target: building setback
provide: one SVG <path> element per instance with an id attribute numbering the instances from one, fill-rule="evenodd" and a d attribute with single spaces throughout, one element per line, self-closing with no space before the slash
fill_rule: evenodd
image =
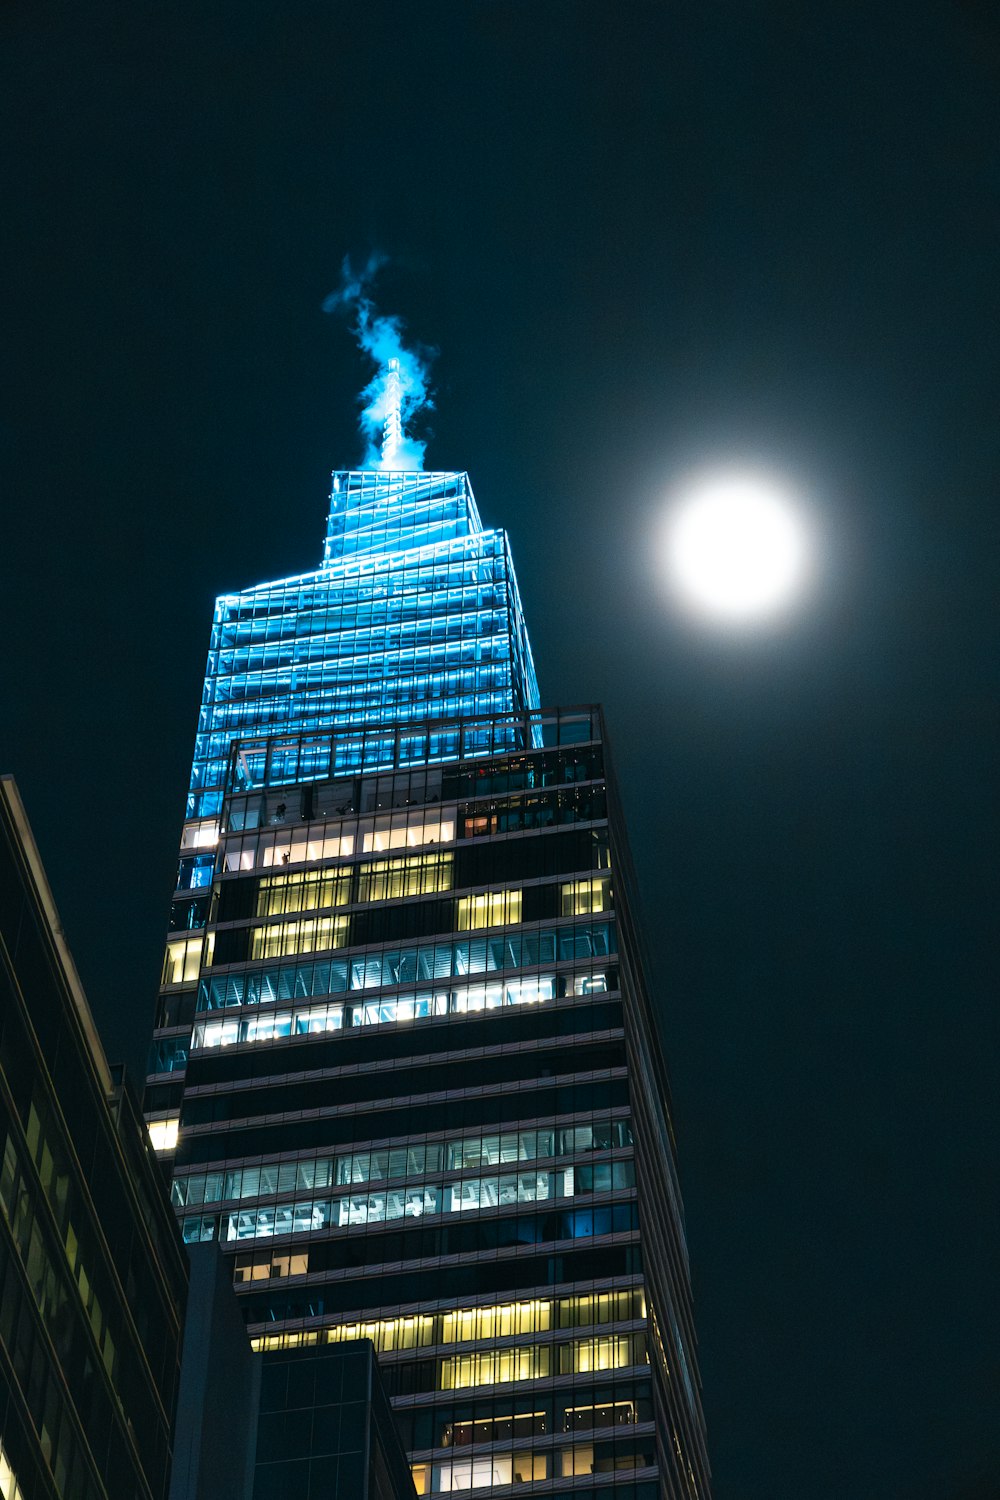
<path id="1" fill-rule="evenodd" d="M 688 1274 L 665 1074 L 647 989 L 625 836 L 599 708 L 542 711 L 506 535 L 483 529 L 466 475 L 372 472 L 335 474 L 325 557 L 318 571 L 220 598 L 216 609 L 145 1103 L 154 1143 L 172 1161 L 174 1201 L 186 1241 L 219 1239 L 255 1346 L 269 1351 L 316 1350 L 361 1336 L 373 1339 L 419 1493 L 490 1491 L 645 1500 L 710 1496 Z"/>
<path id="2" fill-rule="evenodd" d="M 62 933 L 47 881 L 14 782 L 0 779 L 0 1497 L 4 1500 L 162 1500 L 166 1495 L 187 1271 L 158 1166 L 150 1150 L 139 1108 L 119 1070 L 109 1069 Z"/>

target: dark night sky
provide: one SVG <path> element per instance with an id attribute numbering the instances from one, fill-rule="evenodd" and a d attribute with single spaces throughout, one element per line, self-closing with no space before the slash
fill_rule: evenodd
<path id="1" fill-rule="evenodd" d="M 318 563 L 330 468 L 356 462 L 355 396 L 367 373 L 343 327 L 320 312 L 344 254 L 390 253 L 379 299 L 439 352 L 428 464 L 469 469 L 485 520 L 510 529 L 545 701 L 604 700 L 610 713 L 651 930 L 664 939 L 657 978 L 676 1107 L 717 1500 L 985 1500 L 1000 1493 L 995 985 L 986 929 L 995 904 L 997 720 L 993 597 L 997 569 L 1000 25 L 988 0 L 811 4 L 804 0 L 378 3 L 7 4 L 0 15 L 3 241 L 0 251 L 3 684 L 0 763 L 17 775 L 108 1050 L 140 1068 L 150 1021 L 213 595 Z M 784 630 L 747 640 L 696 629 L 674 615 L 648 563 L 649 540 L 670 481 L 690 465 L 722 458 L 770 464 L 799 482 L 824 525 L 827 569 L 819 592 Z"/>

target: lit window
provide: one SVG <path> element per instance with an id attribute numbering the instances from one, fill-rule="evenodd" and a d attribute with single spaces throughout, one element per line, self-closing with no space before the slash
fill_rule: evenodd
<path id="1" fill-rule="evenodd" d="M 309 1265 L 309 1252 L 294 1253 L 280 1252 L 262 1258 L 246 1255 L 236 1256 L 233 1279 L 237 1284 L 249 1281 L 303 1275 L 308 1273 Z"/>
<path id="2" fill-rule="evenodd" d="M 173 940 L 167 943 L 162 978 L 163 984 L 175 984 L 194 980 L 198 978 L 201 966 L 203 938 L 199 937 Z"/>
<path id="3" fill-rule="evenodd" d="M 181 845 L 182 849 L 198 849 L 213 848 L 218 844 L 220 830 L 217 819 L 201 819 L 186 824 L 183 831 Z"/>
<path id="4" fill-rule="evenodd" d="M 451 889 L 453 882 L 452 874 L 453 858 L 451 853 L 421 855 L 360 864 L 359 868 L 358 901 L 372 901 L 431 893 Z"/>
<path id="5" fill-rule="evenodd" d="M 461 931 L 476 930 L 495 926 L 515 924 L 521 922 L 522 894 L 519 889 L 478 894 L 460 898 L 456 906 L 456 930 Z"/>
<path id="6" fill-rule="evenodd" d="M 346 905 L 350 900 L 350 871 L 325 870 L 317 873 L 299 872 L 261 878 L 257 899 L 256 915 L 269 916 Z"/>
<path id="7" fill-rule="evenodd" d="M 547 1344 L 478 1352 L 446 1358 L 440 1361 L 438 1389 L 449 1390 L 505 1383 L 541 1378 L 549 1375 L 551 1364 L 551 1348 Z"/>
<path id="8" fill-rule="evenodd" d="M 253 867 L 252 851 L 256 848 L 256 864 L 265 868 L 335 858 L 345 858 L 353 854 L 355 847 L 355 824 L 346 826 L 339 824 L 266 833 L 251 845 L 251 857 L 249 865 L 241 864 L 241 868 Z"/>
<path id="9" fill-rule="evenodd" d="M 455 809 L 443 809 L 432 818 L 428 818 L 428 811 L 424 808 L 417 812 L 393 815 L 365 821 L 360 825 L 362 842 L 362 853 L 381 852 L 399 848 L 415 848 L 426 845 L 452 842 L 455 837 Z"/>
<path id="10" fill-rule="evenodd" d="M 17 1481 L 12 1467 L 1 1441 L 0 1444 L 0 1500 L 24 1500 L 24 1493 Z"/>
<path id="11" fill-rule="evenodd" d="M 458 1310 L 442 1314 L 439 1341 L 446 1344 L 484 1340 L 547 1331 L 552 1325 L 552 1302 L 547 1300 L 531 1300 L 522 1302 Z"/>
<path id="12" fill-rule="evenodd" d="M 547 1478 L 549 1455 L 528 1452 L 495 1453 L 488 1456 L 450 1460 L 440 1463 L 414 1465 L 411 1470 L 417 1494 L 461 1492 L 483 1488 L 525 1483 Z"/>
<path id="13" fill-rule="evenodd" d="M 639 1361 L 637 1344 L 641 1341 L 626 1335 L 576 1340 L 571 1343 L 559 1346 L 559 1373 L 591 1373 L 627 1367 Z"/>
<path id="14" fill-rule="evenodd" d="M 250 959 L 261 959 L 329 949 L 345 946 L 348 940 L 349 922 L 348 917 L 326 917 L 279 923 L 252 929 L 250 937 Z"/>
<path id="15" fill-rule="evenodd" d="M 563 885 L 561 889 L 561 910 L 563 916 L 580 915 L 602 912 L 610 908 L 610 886 L 606 877 L 596 877 L 573 881 Z"/>
<path id="16" fill-rule="evenodd" d="M 440 1313 L 334 1325 L 324 1329 L 262 1336 L 251 1341 L 254 1350 L 289 1349 L 304 1343 L 334 1343 L 361 1338 L 370 1338 L 379 1353 L 435 1345 L 485 1341 L 546 1332 L 554 1326 L 554 1314 L 560 1325 L 581 1321 L 573 1315 L 573 1304 L 582 1299 L 570 1298 L 555 1302 L 537 1299 Z M 514 1349 L 482 1350 L 446 1357 L 439 1364 L 439 1389 L 534 1378 L 552 1372 L 552 1345 Z M 643 1332 L 611 1338 L 586 1338 L 556 1345 L 559 1373 L 617 1368 L 648 1362 Z M 584 1430 L 591 1427 L 626 1424 L 637 1420 L 632 1402 L 567 1409 L 565 1430 Z M 272 1267 L 296 1258 L 283 1251 L 270 1255 L 261 1251 L 237 1258 L 235 1280 L 262 1279 L 279 1273 Z M 529 1426 L 519 1429 L 506 1419 L 503 1431 L 496 1417 L 462 1425 L 477 1429 L 475 1441 L 494 1441 L 543 1429 Z M 633 1315 L 644 1298 L 641 1287 L 612 1295 L 601 1315 L 609 1322 Z M 248 1270 L 258 1264 L 260 1271 Z"/>
<path id="17" fill-rule="evenodd" d="M 154 1149 L 159 1152 L 172 1151 L 176 1146 L 178 1137 L 179 1117 L 174 1116 L 169 1118 L 148 1121 L 148 1128 L 150 1139 Z"/>

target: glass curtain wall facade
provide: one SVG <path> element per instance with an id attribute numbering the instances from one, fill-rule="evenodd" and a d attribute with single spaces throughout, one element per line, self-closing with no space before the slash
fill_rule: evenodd
<path id="1" fill-rule="evenodd" d="M 0 1497 L 4 1500 L 166 1500 L 187 1275 L 185 1260 L 138 1104 L 120 1069 L 109 1069 L 70 955 L 13 780 L 0 776 Z"/>
<path id="2" fill-rule="evenodd" d="M 256 1347 L 288 1351 L 371 1337 L 402 1429 L 418 1493 L 517 1492 L 639 1500 L 709 1496 L 685 1246 L 664 1073 L 633 919 L 628 858 L 598 708 L 541 713 L 506 537 L 482 530 L 465 475 L 336 475 L 323 570 L 219 601 L 146 1094 L 150 1131 L 173 1168 L 172 1195 L 186 1241 L 220 1240 Z"/>
<path id="3" fill-rule="evenodd" d="M 334 474 L 323 562 L 320 570 L 217 599 L 189 796 L 188 818 L 216 817 L 232 740 L 261 734 L 358 725 L 404 726 L 407 722 L 537 706 L 538 691 L 506 533 L 483 528 L 467 474 L 355 471 Z"/>

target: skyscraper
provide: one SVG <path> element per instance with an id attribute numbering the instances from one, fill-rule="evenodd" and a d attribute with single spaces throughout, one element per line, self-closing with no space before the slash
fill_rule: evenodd
<path id="1" fill-rule="evenodd" d="M 121 1070 L 109 1067 L 67 945 L 15 782 L 4 775 L 0 779 L 0 1500 L 166 1500 L 188 1269 L 134 1095 Z"/>
<path id="2" fill-rule="evenodd" d="M 324 559 L 318 570 L 217 600 L 147 1092 L 152 1139 L 172 1161 L 172 1195 L 187 1241 L 218 1238 L 228 1255 L 252 1339 L 262 1349 L 317 1348 L 361 1335 L 374 1340 L 421 1494 L 494 1489 L 638 1500 L 709 1495 L 683 1225 L 663 1064 L 646 986 L 626 844 L 599 708 L 542 711 L 506 534 L 483 528 L 466 474 L 377 471 L 335 473 Z"/>

